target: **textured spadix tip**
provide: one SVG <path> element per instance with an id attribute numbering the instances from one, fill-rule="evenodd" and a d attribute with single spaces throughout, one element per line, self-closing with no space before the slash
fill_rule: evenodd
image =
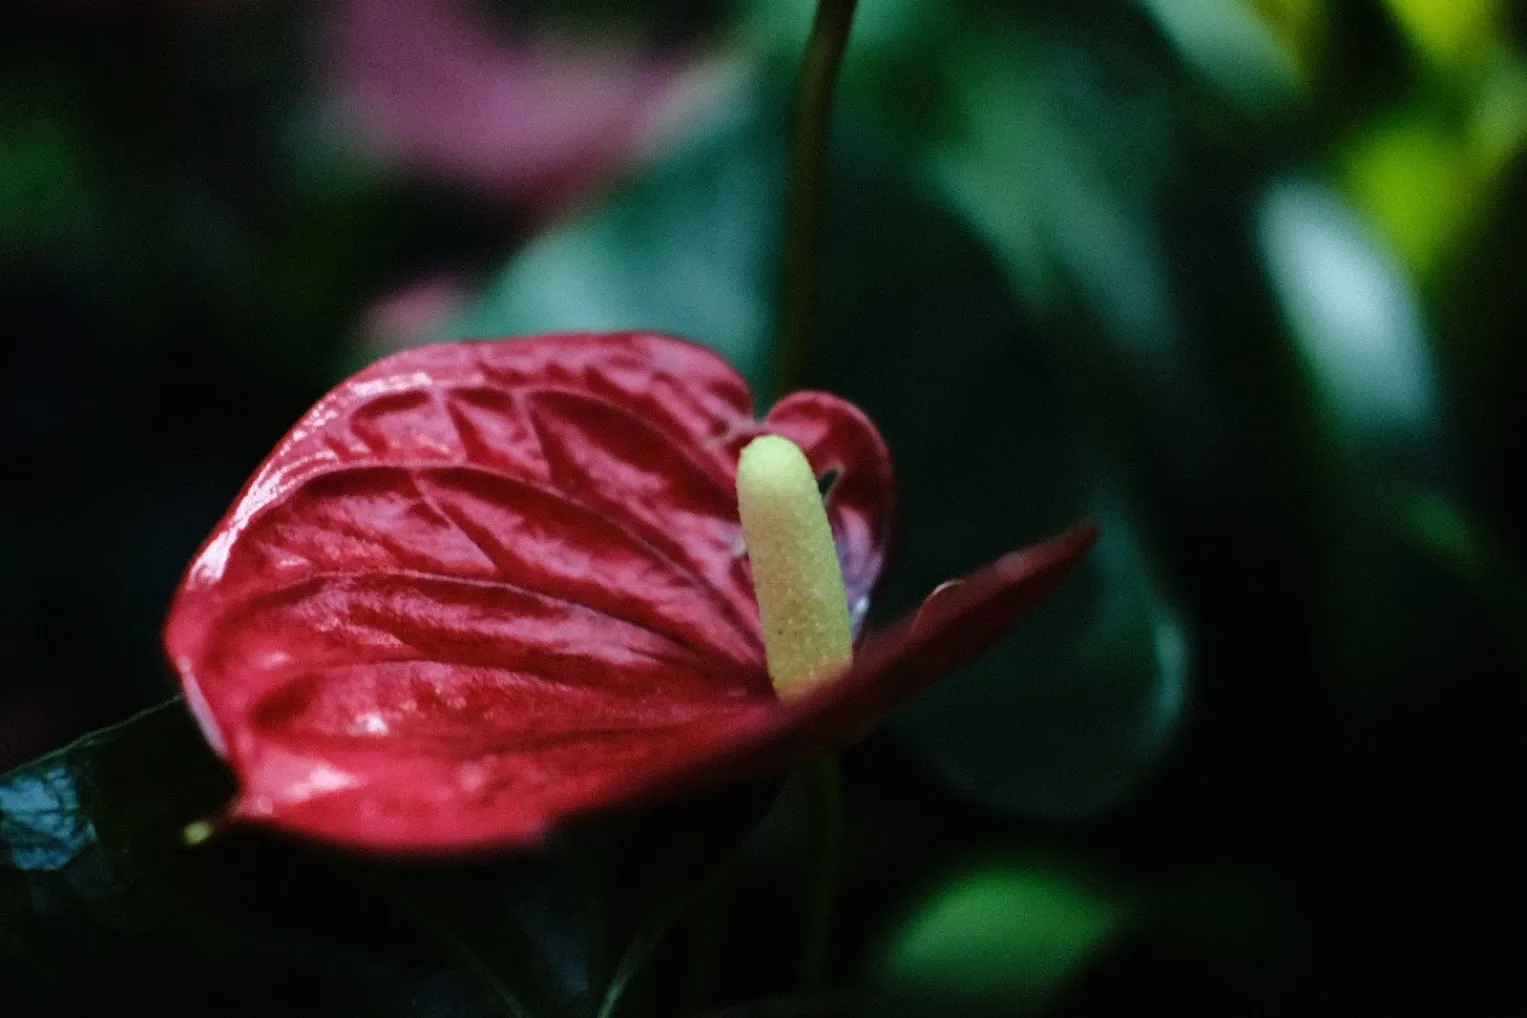
<path id="1" fill-rule="evenodd" d="M 769 675 L 776 692 L 783 696 L 804 692 L 819 680 L 848 667 L 852 660 L 852 637 L 844 581 L 817 480 L 803 451 L 788 439 L 767 434 L 752 441 L 741 453 L 737 474 L 738 506 L 760 612 Z"/>

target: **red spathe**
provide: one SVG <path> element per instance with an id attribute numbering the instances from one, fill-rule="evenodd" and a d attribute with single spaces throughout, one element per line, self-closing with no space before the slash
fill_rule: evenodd
<path id="1" fill-rule="evenodd" d="M 559 335 L 423 347 L 387 358 L 339 385 L 298 423 L 257 471 L 192 563 L 170 610 L 166 647 L 208 739 L 232 764 L 242 787 L 233 815 L 343 845 L 380 851 L 440 854 L 538 843 L 560 820 L 773 769 L 850 739 L 936 677 L 974 657 L 1064 577 L 1096 537 L 1090 526 L 1004 558 L 930 598 L 916 621 L 862 641 L 852 669 L 813 694 L 782 703 L 770 685 L 736 506 L 735 469 L 741 447 L 761 433 L 783 434 L 802 447 L 817 474 L 837 473 L 826 502 L 856 628 L 862 621 L 890 539 L 894 482 L 888 452 L 872 424 L 854 406 L 826 393 L 793 393 L 757 422 L 745 382 L 715 354 L 682 340 L 648 333 Z"/>

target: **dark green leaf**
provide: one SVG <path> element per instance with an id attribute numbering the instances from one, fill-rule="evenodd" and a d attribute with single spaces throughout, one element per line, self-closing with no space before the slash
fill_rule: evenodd
<path id="1" fill-rule="evenodd" d="M 1288 324 L 1288 333 L 1319 398 L 1327 436 L 1346 465 L 1362 471 L 1359 484 L 1394 471 L 1430 473 L 1438 467 L 1443 440 L 1441 391 L 1417 292 L 1403 267 L 1378 236 L 1337 194 L 1311 181 L 1285 180 L 1273 183 L 1260 200 L 1258 234 L 1269 278 Z"/>
<path id="2" fill-rule="evenodd" d="M 1273 182 L 1261 197 L 1257 227 L 1267 273 L 1314 396 L 1324 472 L 1319 478 L 1322 623 L 1339 666 L 1340 698 L 1361 717 L 1399 716 L 1492 669 L 1481 649 L 1493 642 L 1519 652 L 1522 642 L 1511 608 L 1502 608 L 1499 577 L 1511 572 L 1487 566 L 1495 590 L 1469 590 L 1481 574 L 1465 561 L 1480 554 L 1457 543 L 1468 536 L 1453 505 L 1468 486 L 1468 461 L 1458 448 L 1443 384 L 1415 280 L 1378 232 L 1335 191 L 1311 180 L 1287 179 Z M 1479 618 L 1481 606 L 1497 615 L 1494 627 Z"/>
<path id="3" fill-rule="evenodd" d="M 1168 744 L 1187 698 L 1190 641 L 1179 612 L 1161 591 L 1126 503 L 1106 489 L 1089 504 L 1088 515 L 1101 523 L 1103 536 L 1078 574 L 980 662 L 926 692 L 896 719 L 896 728 L 923 750 L 943 773 L 968 796 L 999 807 L 1062 819 L 1075 819 L 1104 810 L 1137 785 Z"/>
<path id="4" fill-rule="evenodd" d="M 1401 500 L 1391 524 L 1402 536 L 1427 553 L 1465 585 L 1475 599 L 1491 614 L 1496 625 L 1515 649 L 1523 674 L 1527 676 L 1527 587 L 1506 544 L 1483 520 L 1459 503 L 1436 491 L 1419 491 Z"/>
<path id="5" fill-rule="evenodd" d="M 142 877 L 176 850 L 178 827 L 218 808 L 231 787 L 178 697 L 0 776 L 0 859 L 19 872 L 69 873 L 72 869 L 101 871 L 111 885 L 126 885 Z"/>
<path id="6" fill-rule="evenodd" d="M 1143 0 L 1143 4 L 1178 50 L 1184 61 L 1221 89 L 1253 107 L 1274 107 L 1303 96 L 1307 55 L 1299 50 L 1297 33 L 1285 31 L 1254 2 L 1247 0 L 1226 0 L 1213 4 L 1202 4 L 1187 0 Z"/>
<path id="7" fill-rule="evenodd" d="M 768 786 L 745 786 L 659 810 L 610 817 L 567 832 L 558 846 L 544 853 L 469 862 L 407 863 L 336 855 L 233 828 L 192 849 L 181 838 L 185 824 L 216 813 L 230 791 L 228 780 L 178 699 L 24 766 L 0 779 L 0 969 L 15 1014 L 115 1013 L 140 1004 L 164 1015 L 273 1014 L 579 1018 L 610 1012 L 696 889 L 751 829 L 773 793 Z"/>

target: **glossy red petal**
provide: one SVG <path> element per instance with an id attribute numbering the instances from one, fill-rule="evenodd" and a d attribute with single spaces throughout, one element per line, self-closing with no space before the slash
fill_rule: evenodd
<path id="1" fill-rule="evenodd" d="M 798 756 L 769 744 L 783 712 L 772 696 L 726 702 L 610 696 L 591 685 L 558 688 L 557 682 L 521 673 L 484 674 L 457 667 L 430 674 L 424 670 L 333 672 L 286 689 L 254 716 L 259 730 L 239 768 L 243 789 L 234 815 L 349 846 L 391 853 L 442 854 L 538 844 L 562 822 L 721 784 L 731 779 L 763 773 Z"/>
<path id="2" fill-rule="evenodd" d="M 673 740 L 647 758 L 646 767 L 603 775 L 603 781 L 590 784 L 567 816 L 658 798 L 788 766 L 825 748 L 837 748 L 859 737 L 894 708 L 943 675 L 975 659 L 1068 577 L 1097 539 L 1097 527 L 1085 523 L 1047 541 L 1010 553 L 963 579 L 942 586 L 914 617 L 869 640 L 849 671 L 803 699 L 747 706 L 675 729 Z"/>
<path id="3" fill-rule="evenodd" d="M 394 850 L 436 851 L 513 844 L 532 837 L 559 818 L 615 801 L 765 723 L 778 709 L 767 679 L 734 498 L 736 450 L 768 429 L 798 436 L 817 469 L 841 474 L 828 508 L 846 571 L 866 596 L 883 560 L 891 496 L 889 459 L 872 426 L 852 407 L 824 393 L 795 397 L 760 425 L 745 385 L 717 356 L 684 341 L 646 334 L 579 335 L 423 347 L 388 358 L 337 387 L 298 423 L 257 472 L 187 571 L 166 628 L 167 648 L 208 737 L 230 760 L 242 781 L 238 813 L 347 844 Z"/>

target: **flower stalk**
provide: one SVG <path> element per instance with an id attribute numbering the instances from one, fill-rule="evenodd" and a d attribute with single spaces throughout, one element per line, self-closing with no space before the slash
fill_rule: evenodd
<path id="1" fill-rule="evenodd" d="M 803 770 L 807 784 L 812 838 L 809 883 L 807 890 L 805 923 L 800 947 L 798 983 L 802 992 L 811 993 L 821 990 L 825 983 L 842 861 L 843 824 L 843 792 L 841 772 L 836 756 L 825 753 L 809 762 Z"/>
<path id="2" fill-rule="evenodd" d="M 790 156 L 783 263 L 775 349 L 777 396 L 799 388 L 804 376 L 817 294 L 826 156 L 836 82 L 858 0 L 819 0 L 807 45 L 799 83 L 797 112 Z"/>
<path id="3" fill-rule="evenodd" d="M 786 224 L 778 319 L 775 340 L 776 396 L 799 389 L 805 377 L 817 296 L 824 200 L 826 155 L 836 83 L 858 0 L 819 0 L 807 45 L 799 84 L 797 113 L 791 149 L 786 207 Z M 808 993 L 822 987 L 841 861 L 843 795 L 840 771 L 834 756 L 823 754 L 806 767 L 813 837 L 810 885 L 800 959 L 799 985 Z M 844 667 L 852 662 L 852 633 L 847 620 L 842 577 L 834 557 L 836 605 L 843 609 L 841 633 L 847 641 L 846 652 L 824 639 L 825 657 L 842 652 Z M 775 672 L 774 653 L 770 646 L 770 675 L 781 696 L 790 688 L 809 689 L 813 682 L 787 679 L 783 684 Z M 770 619 L 763 613 L 767 645 Z M 819 611 L 818 619 L 828 617 L 825 608 Z"/>

